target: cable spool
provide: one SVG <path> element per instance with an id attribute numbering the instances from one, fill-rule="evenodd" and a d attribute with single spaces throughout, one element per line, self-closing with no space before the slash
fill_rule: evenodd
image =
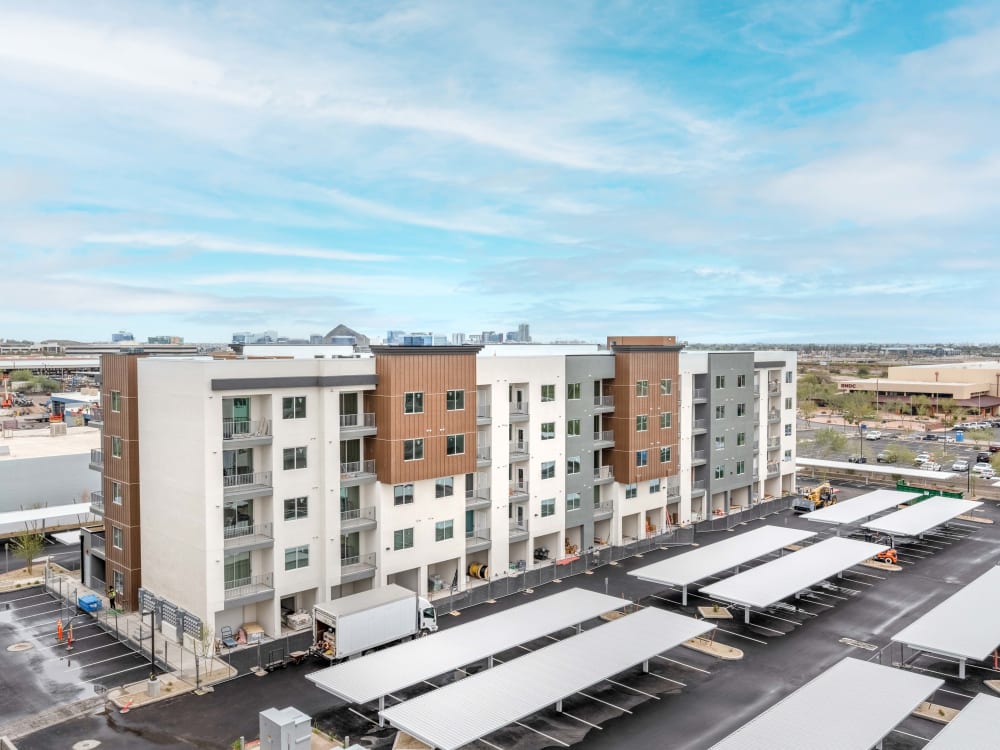
<path id="1" fill-rule="evenodd" d="M 488 578 L 488 565 L 480 563 L 471 563 L 468 568 L 468 575 L 473 578 L 486 579 Z"/>

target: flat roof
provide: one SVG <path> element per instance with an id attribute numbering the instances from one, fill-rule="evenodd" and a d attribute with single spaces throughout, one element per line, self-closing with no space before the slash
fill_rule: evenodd
<path id="1" fill-rule="evenodd" d="M 889 534 L 903 536 L 916 536 L 943 524 L 957 516 L 967 513 L 983 504 L 979 501 L 938 497 L 931 497 L 916 504 L 862 525 L 863 527 Z"/>
<path id="2" fill-rule="evenodd" d="M 917 499 L 920 495 L 910 492 L 903 492 L 895 490 L 879 489 L 851 499 L 804 514 L 800 517 L 812 521 L 834 524 L 850 524 L 896 506 Z"/>
<path id="3" fill-rule="evenodd" d="M 382 716 L 393 725 L 432 747 L 454 750 L 554 704 L 575 693 L 647 660 L 688 640 L 711 630 L 716 626 L 689 617 L 653 608 L 647 608 L 563 640 L 382 711 Z"/>
<path id="4" fill-rule="evenodd" d="M 839 537 L 832 537 L 701 589 L 702 594 L 716 597 L 742 606 L 753 607 L 766 607 L 820 582 L 887 549 L 887 546 Z"/>
<path id="5" fill-rule="evenodd" d="M 942 685 L 944 680 L 848 657 L 839 662 L 709 749 L 712 750 L 870 750 L 918 705 Z"/>
<path id="6" fill-rule="evenodd" d="M 491 655 L 569 627 L 629 604 L 628 600 L 578 588 L 571 588 L 556 594 L 529 602 L 435 634 L 386 649 L 306 675 L 316 686 L 345 700 L 357 703 L 365 703 L 429 678 L 486 658 Z"/>
<path id="7" fill-rule="evenodd" d="M 956 472 L 944 471 L 928 471 L 917 469 L 904 468 L 896 465 L 867 464 L 857 464 L 845 461 L 835 461 L 831 460 L 796 457 L 796 464 L 808 468 L 822 468 L 869 472 L 875 474 L 885 474 L 931 480 L 944 480 L 951 479 L 957 476 Z"/>
<path id="8" fill-rule="evenodd" d="M 759 528 L 628 572 L 641 580 L 664 584 L 687 585 L 707 577 L 814 536 L 815 532 L 770 525 Z"/>
<path id="9" fill-rule="evenodd" d="M 994 566 L 895 635 L 892 640 L 919 650 L 960 658 L 985 659 L 1000 643 L 1000 567 Z"/>
<path id="10" fill-rule="evenodd" d="M 66 435 L 52 437 L 47 424 L 42 428 L 13 430 L 11 438 L 0 438 L 0 446 L 9 446 L 9 454 L 0 456 L 0 461 L 80 454 L 89 454 L 91 449 L 101 449 L 101 433 L 98 428 L 86 426 L 68 427 Z M 94 487 L 99 485 L 101 475 L 94 473 Z"/>
<path id="11" fill-rule="evenodd" d="M 416 593 L 397 584 L 389 584 L 372 589 L 315 605 L 329 613 L 338 616 L 343 616 L 389 603 L 407 599 L 416 599 Z"/>
<path id="12" fill-rule="evenodd" d="M 30 523 L 40 523 L 39 532 L 45 525 L 61 525 L 73 521 L 88 520 L 92 517 L 97 518 L 90 510 L 90 503 L 78 503 L 68 505 L 52 506 L 5 512 L 0 512 L 0 532 L 15 531 Z"/>
<path id="13" fill-rule="evenodd" d="M 994 750 L 997 746 L 997 726 L 1000 721 L 1000 698 L 980 693 L 925 746 L 923 750 Z"/>

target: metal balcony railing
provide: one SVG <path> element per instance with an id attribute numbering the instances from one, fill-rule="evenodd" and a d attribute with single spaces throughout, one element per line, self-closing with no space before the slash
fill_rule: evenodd
<path id="1" fill-rule="evenodd" d="M 353 414 L 340 414 L 340 425 L 342 428 L 361 427 L 375 427 L 375 413 L 355 413 Z"/>
<path id="2" fill-rule="evenodd" d="M 91 512 L 98 514 L 104 514 L 104 500 L 102 491 L 92 491 L 90 494 L 90 502 Z"/>
<path id="3" fill-rule="evenodd" d="M 374 507 L 367 507 L 354 509 L 340 512 L 340 516 L 341 522 L 364 520 L 376 521 L 376 508 Z"/>
<path id="4" fill-rule="evenodd" d="M 465 536 L 467 543 L 473 543 L 479 541 L 489 541 L 491 538 L 491 529 L 487 527 L 485 528 L 477 528 L 465 531 Z"/>
<path id="5" fill-rule="evenodd" d="M 703 418 L 699 419 L 694 419 L 691 426 L 695 429 L 707 429 L 708 420 Z"/>
<path id="6" fill-rule="evenodd" d="M 271 486 L 272 478 L 272 472 L 268 471 L 261 471 L 259 472 L 253 472 L 224 474 L 223 479 L 223 487 L 226 489 L 255 486 Z"/>
<path id="7" fill-rule="evenodd" d="M 772 477 L 778 475 L 780 472 L 780 468 L 779 463 L 768 463 L 766 466 L 766 473 L 768 477 Z"/>
<path id="8" fill-rule="evenodd" d="M 103 458 L 103 454 L 102 450 L 92 449 L 90 451 L 90 467 L 98 467 L 99 469 L 103 469 L 104 462 Z"/>
<path id="9" fill-rule="evenodd" d="M 350 556 L 341 558 L 342 575 L 348 568 L 360 569 L 367 568 L 375 568 L 376 558 L 375 553 L 369 553 L 364 555 Z"/>
<path id="10" fill-rule="evenodd" d="M 509 520 L 509 536 L 522 535 L 528 535 L 528 524 L 527 520 L 519 521 L 513 520 Z"/>
<path id="11" fill-rule="evenodd" d="M 614 442 L 614 434 L 612 430 L 606 430 L 602 431 L 596 431 L 594 434 L 594 442 Z"/>
<path id="12" fill-rule="evenodd" d="M 525 495 L 528 495 L 529 490 L 527 481 L 514 481 L 509 483 L 509 493 L 510 497 Z"/>
<path id="13" fill-rule="evenodd" d="M 247 420 L 223 419 L 223 440 L 236 440 L 271 436 L 271 424 L 270 420 L 257 420 L 259 421 Z"/>
<path id="14" fill-rule="evenodd" d="M 104 553 L 106 552 L 106 538 L 95 535 L 91 535 L 91 549 Z"/>
<path id="15" fill-rule="evenodd" d="M 605 514 L 609 514 L 613 513 L 613 501 L 594 502 L 594 515 Z"/>
<path id="16" fill-rule="evenodd" d="M 706 450 L 693 450 L 692 453 L 692 460 L 702 460 L 706 459 L 707 455 Z"/>
<path id="17" fill-rule="evenodd" d="M 465 495 L 466 500 L 471 500 L 478 499 L 490 501 L 491 499 L 491 489 L 489 485 L 468 490 L 466 490 Z"/>
<path id="18" fill-rule="evenodd" d="M 776 410 L 772 410 L 768 412 L 768 423 L 776 423 L 780 421 L 780 411 Z"/>
<path id="19" fill-rule="evenodd" d="M 249 543 L 255 541 L 273 540 L 272 524 L 268 522 L 254 525 L 247 523 L 238 523 L 225 526 L 223 530 L 224 542 L 224 547 L 229 547 L 240 546 L 241 543 Z"/>
<path id="20" fill-rule="evenodd" d="M 375 474 L 375 460 L 360 461 L 341 463 L 341 479 Z"/>
<path id="21" fill-rule="evenodd" d="M 665 489 L 667 498 L 680 497 L 680 487 L 678 482 L 674 482 L 666 484 Z"/>
<path id="22" fill-rule="evenodd" d="M 781 388 L 779 381 L 770 381 L 768 384 L 768 395 L 776 395 L 780 394 Z"/>
<path id="23" fill-rule="evenodd" d="M 595 396 L 594 401 L 594 407 L 614 407 L 614 397 L 610 395 L 606 396 Z"/>
<path id="24" fill-rule="evenodd" d="M 594 476 L 595 480 L 608 479 L 614 479 L 614 473 L 613 466 L 594 467 Z"/>
<path id="25" fill-rule="evenodd" d="M 224 586 L 226 600 L 235 599 L 259 593 L 263 591 L 273 590 L 273 573 L 267 573 L 259 575 L 225 581 Z"/>
<path id="26" fill-rule="evenodd" d="M 707 388 L 694 388 L 692 392 L 693 399 L 707 399 Z"/>
<path id="27" fill-rule="evenodd" d="M 491 446 L 479 446 L 477 448 L 476 455 L 477 461 L 491 461 Z"/>
<path id="28" fill-rule="evenodd" d="M 768 450 L 777 450 L 780 446 L 780 437 L 772 437 L 767 439 L 766 445 Z"/>
<path id="29" fill-rule="evenodd" d="M 488 403 L 477 403 L 476 408 L 476 415 L 477 419 L 491 419 L 491 405 Z"/>
<path id="30" fill-rule="evenodd" d="M 518 454 L 528 455 L 528 441 L 511 441 L 509 445 L 509 451 L 511 455 Z"/>
<path id="31" fill-rule="evenodd" d="M 702 490 L 706 489 L 706 480 L 694 480 L 692 483 L 692 490 Z"/>
<path id="32" fill-rule="evenodd" d="M 528 402 L 509 402 L 509 412 L 511 416 L 517 415 L 524 416 L 528 415 Z"/>

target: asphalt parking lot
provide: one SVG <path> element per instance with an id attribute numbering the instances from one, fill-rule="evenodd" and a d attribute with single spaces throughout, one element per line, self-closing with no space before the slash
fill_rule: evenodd
<path id="1" fill-rule="evenodd" d="M 477 742 L 471 747 L 516 749 L 573 746 L 599 750 L 632 746 L 703 750 L 847 655 L 891 663 L 899 659 L 898 647 L 890 646 L 890 637 L 995 563 L 1000 531 L 1000 510 L 989 502 L 980 513 L 998 522 L 993 525 L 957 522 L 920 540 L 897 541 L 903 571 L 897 573 L 856 566 L 839 578 L 815 587 L 791 608 L 787 604 L 753 612 L 750 626 L 737 617 L 719 627 L 715 640 L 744 650 L 742 661 L 726 662 L 682 647 L 653 660 L 649 676 L 634 668 L 565 701 L 562 715 L 548 709 Z M 19 741 L 21 750 L 67 748 L 81 739 L 98 738 L 104 748 L 224 747 L 238 736 L 256 737 L 258 710 L 292 705 L 313 716 L 318 726 L 371 747 L 389 747 L 394 732 L 376 727 L 375 706 L 349 706 L 314 687 L 304 676 L 320 666 L 314 663 L 279 670 L 263 678 L 243 677 L 224 684 L 207 696 L 184 695 L 123 715 L 87 716 L 37 733 Z M 688 607 L 681 607 L 679 593 L 629 577 L 626 572 L 684 549 L 652 553 L 536 589 L 534 598 L 573 586 L 622 595 L 640 603 L 692 615 L 695 607 L 711 602 L 692 592 Z M 984 688 L 981 680 L 1000 676 L 990 664 L 970 663 L 966 680 L 957 680 L 957 664 L 937 657 L 920 656 L 911 667 L 947 680 L 933 700 L 957 708 Z M 940 729 L 939 725 L 910 716 L 884 741 L 885 750 L 918 750 Z M 700 546 L 768 522 L 818 531 L 817 541 L 834 532 L 784 512 L 730 531 L 697 535 Z M 442 619 L 442 627 L 451 627 L 523 602 L 527 595 L 519 594 Z M 402 700 L 434 688 L 428 683 L 394 696 Z M 520 648 L 497 655 L 500 661 L 515 658 L 525 650 Z M 863 489 L 845 488 L 842 500 L 861 493 Z M 525 649 L 542 648 L 550 639 L 524 644 Z M 456 679 L 453 673 L 433 679 L 437 685 Z M 1 652 L 0 673 L 5 672 L 10 655 Z M 567 638 L 569 630 L 553 635 Z M 879 688 L 871 686 L 874 701 Z"/>

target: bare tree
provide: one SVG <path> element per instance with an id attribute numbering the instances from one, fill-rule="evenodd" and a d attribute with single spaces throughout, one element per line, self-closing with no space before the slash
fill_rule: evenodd
<path id="1" fill-rule="evenodd" d="M 29 575 L 33 574 L 33 565 L 35 560 L 44 549 L 44 539 L 43 535 L 30 530 L 26 530 L 13 538 L 13 544 L 16 555 L 24 559 L 26 563 L 27 569 Z"/>

